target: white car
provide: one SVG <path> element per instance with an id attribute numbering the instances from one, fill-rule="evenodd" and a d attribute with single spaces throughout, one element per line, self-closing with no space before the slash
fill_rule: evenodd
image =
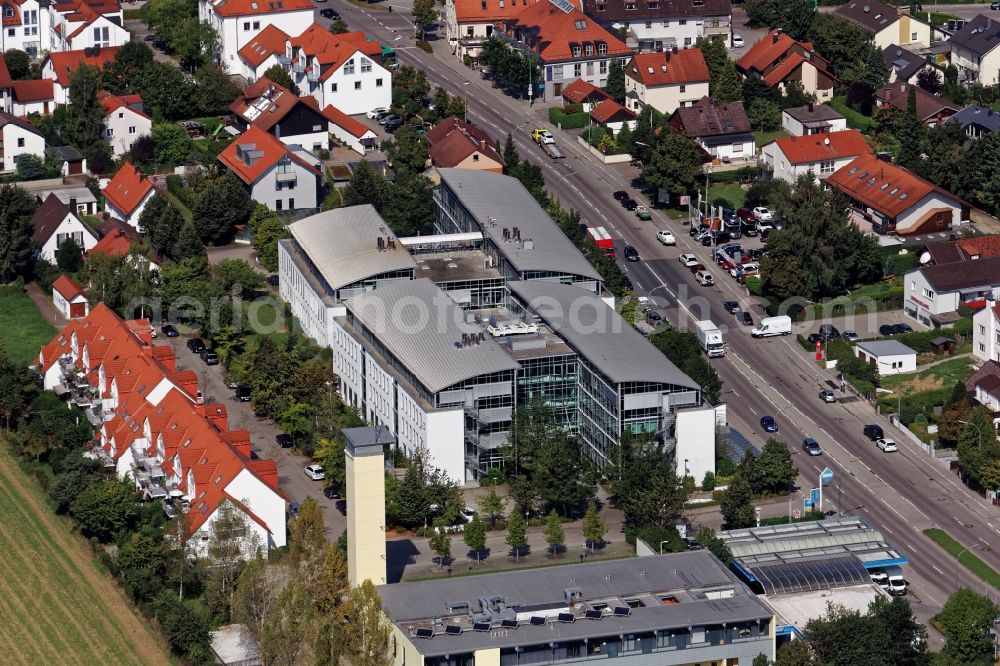
<path id="1" fill-rule="evenodd" d="M 891 439 L 885 438 L 881 438 L 876 441 L 876 446 L 881 449 L 885 452 L 895 452 L 898 450 L 895 441 Z"/>
<path id="2" fill-rule="evenodd" d="M 755 207 L 752 212 L 756 218 L 759 222 L 769 222 L 773 220 L 773 213 L 766 207 Z"/>
<path id="3" fill-rule="evenodd" d="M 692 253 L 684 253 L 679 256 L 679 260 L 684 266 L 689 268 L 698 264 L 699 262 L 697 257 Z"/>
<path id="4" fill-rule="evenodd" d="M 325 469 L 320 465 L 313 464 L 305 467 L 304 470 L 306 476 L 313 480 L 325 480 Z"/>
<path id="5" fill-rule="evenodd" d="M 653 304 L 650 298 L 645 296 L 639 296 L 637 299 L 639 305 L 643 312 L 650 310 Z"/>
<path id="6" fill-rule="evenodd" d="M 734 34 L 732 38 L 732 48 L 736 49 L 737 48 L 741 48 L 745 46 L 744 40 L 742 36 Z"/>
<path id="7" fill-rule="evenodd" d="M 382 113 L 388 112 L 389 109 L 382 107 L 377 107 L 367 112 L 366 116 L 370 119 L 374 119 Z"/>
<path id="8" fill-rule="evenodd" d="M 677 241 L 674 235 L 670 231 L 666 230 L 661 230 L 657 232 L 656 237 L 659 242 L 664 245 L 671 246 L 675 246 Z"/>

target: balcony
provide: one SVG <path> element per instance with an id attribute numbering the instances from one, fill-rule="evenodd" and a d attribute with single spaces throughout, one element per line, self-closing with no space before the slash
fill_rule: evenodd
<path id="1" fill-rule="evenodd" d="M 275 175 L 276 182 L 282 184 L 290 184 L 294 185 L 297 181 L 297 173 L 294 171 L 278 171 Z"/>
<path id="2" fill-rule="evenodd" d="M 277 58 L 278 62 L 285 68 L 289 67 L 291 63 L 291 59 L 287 56 L 283 55 L 278 55 Z"/>
<path id="3" fill-rule="evenodd" d="M 302 74 L 305 72 L 306 66 L 298 62 L 293 63 L 291 68 L 294 73 L 298 74 Z"/>
<path id="4" fill-rule="evenodd" d="M 319 82 L 320 78 L 319 74 L 314 72 L 315 71 L 311 70 L 306 74 L 306 78 L 309 83 L 314 84 Z"/>

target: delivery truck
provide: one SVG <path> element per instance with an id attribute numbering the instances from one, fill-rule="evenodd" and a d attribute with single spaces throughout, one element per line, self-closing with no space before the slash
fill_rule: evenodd
<path id="1" fill-rule="evenodd" d="M 784 315 L 764 318 L 751 330 L 751 335 L 756 338 L 768 337 L 780 335 L 787 335 L 791 333 L 791 320 L 790 316 Z"/>
<path id="2" fill-rule="evenodd" d="M 725 348 L 722 333 L 711 320 L 704 320 L 695 322 L 695 332 L 702 348 L 709 357 L 721 357 L 725 355 Z"/>
<path id="3" fill-rule="evenodd" d="M 616 252 L 613 238 L 607 230 L 603 227 L 588 227 L 588 232 L 594 244 L 610 259 L 616 260 Z"/>

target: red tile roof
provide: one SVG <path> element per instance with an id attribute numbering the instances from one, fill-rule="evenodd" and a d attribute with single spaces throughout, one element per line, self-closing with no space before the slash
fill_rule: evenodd
<path id="1" fill-rule="evenodd" d="M 626 74 L 647 86 L 656 86 L 686 84 L 710 81 L 709 71 L 700 48 L 686 48 L 673 53 L 668 50 L 636 54 L 626 67 Z"/>
<path id="2" fill-rule="evenodd" d="M 268 25 L 237 52 L 241 58 L 255 68 L 261 65 L 270 55 L 285 55 L 286 41 L 291 37 L 280 29 L 273 25 Z"/>
<path id="3" fill-rule="evenodd" d="M 835 187 L 847 195 L 889 218 L 894 219 L 932 193 L 936 192 L 954 201 L 956 206 L 964 204 L 959 198 L 947 191 L 919 177 L 902 167 L 886 162 L 871 154 L 866 154 L 857 158 L 832 174 L 824 181 L 829 185 Z"/>
<path id="4" fill-rule="evenodd" d="M 766 83 L 773 86 L 781 83 L 800 66 L 807 62 L 832 80 L 836 78 L 830 73 L 827 60 L 817 53 L 811 42 L 800 42 L 793 39 L 787 34 L 776 29 L 771 31 L 752 46 L 736 63 L 738 68 L 745 73 L 755 73 L 763 78 Z"/>
<path id="5" fill-rule="evenodd" d="M 312 166 L 301 160 L 282 142 L 262 129 L 254 125 L 225 148 L 219 155 L 219 160 L 235 173 L 247 184 L 253 184 L 281 159 L 287 157 L 313 171 Z"/>
<path id="6" fill-rule="evenodd" d="M 359 139 L 370 133 L 375 134 L 374 131 L 359 121 L 349 116 L 332 105 L 328 105 L 321 112 L 326 119 L 348 132 Z M 312 99 L 315 104 L 315 98 L 311 96 L 302 99 L 307 102 Z"/>
<path id="7" fill-rule="evenodd" d="M 0 54 L 0 88 L 8 88 L 12 86 L 13 82 L 2 54 Z"/>
<path id="8" fill-rule="evenodd" d="M 54 101 L 54 84 L 52 80 L 46 79 L 36 79 L 34 80 L 21 80 L 12 82 L 13 96 L 15 101 L 22 103 Z"/>
<path id="9" fill-rule="evenodd" d="M 133 237 L 123 229 L 115 229 L 103 236 L 88 252 L 88 256 L 92 254 L 102 253 L 111 256 L 125 256 L 130 250 Z"/>
<path id="10" fill-rule="evenodd" d="M 771 30 L 762 38 L 751 46 L 736 63 L 739 68 L 745 71 L 755 70 L 761 72 L 773 65 L 791 49 L 797 42 L 787 34 L 776 30 Z"/>
<path id="11" fill-rule="evenodd" d="M 963 239 L 955 241 L 969 260 L 974 257 L 981 258 L 990 258 L 1000 256 L 1000 236 L 981 236 L 972 238 Z"/>
<path id="12" fill-rule="evenodd" d="M 86 297 L 86 293 L 80 285 L 67 275 L 61 275 L 52 282 L 53 289 L 61 295 L 69 302 L 81 295 Z"/>
<path id="13" fill-rule="evenodd" d="M 70 75 L 83 63 L 102 70 L 104 65 L 114 60 L 119 47 L 101 47 L 97 54 L 88 55 L 82 50 L 49 52 L 48 59 L 52 65 L 58 83 L 65 88 L 69 86 Z"/>
<path id="14" fill-rule="evenodd" d="M 142 96 L 137 94 L 129 95 L 115 95 L 108 92 L 99 93 L 100 98 L 100 102 L 105 112 L 105 116 L 120 108 L 124 107 L 133 112 L 145 118 L 152 120 L 152 118 L 142 110 L 143 102 Z"/>
<path id="15" fill-rule="evenodd" d="M 219 0 L 211 4 L 213 10 L 222 17 L 259 16 L 284 12 L 313 10 L 313 6 L 310 0 Z"/>
<path id="16" fill-rule="evenodd" d="M 566 11 L 549 2 L 540 2 L 522 10 L 516 17 L 503 21 L 511 31 L 520 30 L 531 37 L 530 48 L 545 62 L 558 62 L 587 59 L 592 60 L 600 51 L 600 44 L 606 45 L 607 56 L 629 56 L 635 52 L 618 37 L 576 8 Z M 573 46 L 579 46 L 581 54 L 574 59 Z M 586 56 L 586 45 L 593 46 L 593 55 Z"/>
<path id="17" fill-rule="evenodd" d="M 128 215 L 135 211 L 145 198 L 154 188 L 153 183 L 127 160 L 121 167 L 102 192 L 105 198 L 119 210 Z"/>
<path id="18" fill-rule="evenodd" d="M 20 10 L 16 3 L 10 0 L 5 0 L 4 2 L 0 2 L 0 5 L 3 9 L 2 25 L 6 27 L 9 26 L 18 26 L 22 24 Z M 12 10 L 12 14 L 8 18 L 6 10 L 8 9 Z"/>
<path id="19" fill-rule="evenodd" d="M 610 99 L 611 97 L 606 91 L 582 79 L 578 78 L 573 81 L 569 84 L 563 87 L 562 92 L 563 99 L 572 103 L 582 103 L 590 99 Z"/>
<path id="20" fill-rule="evenodd" d="M 502 168 L 505 163 L 495 149 L 495 141 L 482 129 L 471 123 L 467 123 L 456 117 L 449 117 L 437 124 L 425 137 L 429 144 L 428 154 L 435 166 L 445 168 L 455 167 L 477 152 L 495 162 Z"/>
<path id="21" fill-rule="evenodd" d="M 856 128 L 843 131 L 818 133 L 814 135 L 782 137 L 774 141 L 792 165 L 813 163 L 829 160 L 852 158 L 872 152 L 863 135 Z"/>
<path id="22" fill-rule="evenodd" d="M 272 81 L 266 77 L 261 77 L 253 84 L 242 92 L 240 96 L 231 104 L 230 111 L 249 124 L 265 130 L 269 130 L 289 113 L 301 101 L 299 97 L 286 88 Z M 311 105 L 317 111 L 316 105 Z"/>
<path id="23" fill-rule="evenodd" d="M 599 123 L 606 123 L 613 120 L 617 117 L 623 120 L 630 120 L 635 118 L 636 114 L 613 99 L 605 99 L 590 110 L 590 116 Z"/>
<path id="24" fill-rule="evenodd" d="M 356 53 L 360 52 L 372 59 L 381 62 L 381 44 L 376 40 L 370 39 L 362 32 L 352 32 L 335 35 L 321 25 L 313 23 L 299 35 L 291 39 L 293 56 L 297 56 L 299 49 L 309 59 L 315 57 L 320 66 L 320 79 L 325 81 Z"/>
<path id="25" fill-rule="evenodd" d="M 466 23 L 495 23 L 514 17 L 526 7 L 545 0 L 455 0 L 454 3 L 457 20 L 459 24 Z"/>

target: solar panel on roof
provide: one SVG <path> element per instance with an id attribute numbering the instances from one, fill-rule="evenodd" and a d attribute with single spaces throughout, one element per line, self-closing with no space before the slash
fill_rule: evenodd
<path id="1" fill-rule="evenodd" d="M 515 619 L 505 619 L 501 621 L 501 628 L 518 628 L 518 621 Z"/>
<path id="2" fill-rule="evenodd" d="M 480 622 L 475 622 L 472 628 L 476 631 L 480 631 L 482 632 L 489 631 L 491 627 L 490 623 Z"/>
<path id="3" fill-rule="evenodd" d="M 573 12 L 577 8 L 568 0 L 549 0 L 551 4 L 552 4 L 568 14 Z"/>
<path id="4" fill-rule="evenodd" d="M 461 626 L 457 625 L 446 625 L 445 630 L 446 635 L 460 635 L 463 630 Z"/>
<path id="5" fill-rule="evenodd" d="M 541 626 L 545 624 L 545 617 L 532 616 L 530 619 L 530 624 L 534 626 Z"/>
<path id="6" fill-rule="evenodd" d="M 630 616 L 631 608 L 627 606 L 623 607 L 614 607 L 614 615 L 617 617 L 621 617 Z"/>
<path id="7" fill-rule="evenodd" d="M 571 623 L 575 622 L 576 616 L 572 613 L 559 613 L 557 618 L 559 622 L 567 623 Z"/>
<path id="8" fill-rule="evenodd" d="M 434 633 L 432 629 L 426 628 L 418 628 L 416 631 L 416 637 L 420 638 L 424 638 L 428 639 L 433 638 Z"/>
<path id="9" fill-rule="evenodd" d="M 602 619 L 603 615 L 602 611 L 596 610 L 586 610 L 585 617 L 592 620 L 598 620 Z"/>

